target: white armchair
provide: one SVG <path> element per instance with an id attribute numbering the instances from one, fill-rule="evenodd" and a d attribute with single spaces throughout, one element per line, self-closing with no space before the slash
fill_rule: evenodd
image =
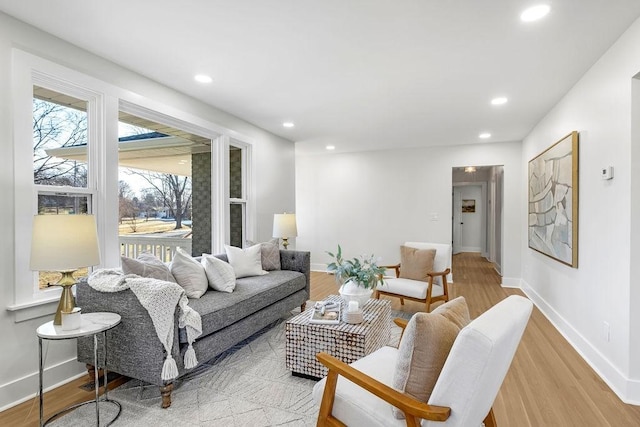
<path id="1" fill-rule="evenodd" d="M 447 244 L 430 243 L 422 242 L 406 242 L 403 246 L 420 250 L 429 249 L 435 249 L 435 256 L 433 262 L 433 269 L 426 274 L 426 281 L 416 280 L 409 278 L 401 277 L 402 263 L 385 267 L 395 270 L 395 277 L 384 277 L 384 283 L 378 285 L 375 294 L 375 298 L 379 299 L 380 295 L 399 297 L 402 305 L 404 305 L 404 299 L 426 303 L 426 311 L 429 312 L 431 303 L 438 301 L 449 301 L 448 282 L 452 281 L 451 268 L 451 262 L 452 258 L 451 245 Z"/>
<path id="2" fill-rule="evenodd" d="M 474 320 L 460 331 L 453 344 L 427 403 L 420 402 L 409 395 L 391 387 L 399 349 L 384 347 L 349 365 L 325 353 L 319 353 L 317 358 L 330 369 L 328 375 L 314 387 L 313 398 L 320 406 L 317 426 L 385 426 L 459 427 L 480 426 L 495 427 L 496 422 L 491 408 L 512 361 L 531 313 L 533 305 L 527 298 L 513 295 L 505 299 Z M 404 412 L 406 419 L 402 420 L 393 416 L 391 404 Z"/>

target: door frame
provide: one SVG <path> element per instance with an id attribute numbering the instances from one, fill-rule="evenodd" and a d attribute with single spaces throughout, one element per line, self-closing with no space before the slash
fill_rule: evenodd
<path id="1" fill-rule="evenodd" d="M 487 181 L 476 181 L 474 182 L 456 182 L 452 183 L 453 188 L 452 191 L 452 205 L 455 210 L 455 200 L 453 195 L 455 187 L 476 186 L 481 187 L 482 209 L 480 210 L 482 227 L 481 236 L 481 255 L 488 259 L 489 257 L 488 249 L 487 245 L 488 241 L 489 225 L 487 219 L 488 218 L 487 211 L 488 203 L 487 185 Z M 452 249 L 456 236 L 454 235 L 456 228 L 454 222 L 456 217 L 455 212 L 452 212 Z M 462 227 L 458 228 L 462 231 Z M 460 241 L 463 239 L 460 236 Z"/>

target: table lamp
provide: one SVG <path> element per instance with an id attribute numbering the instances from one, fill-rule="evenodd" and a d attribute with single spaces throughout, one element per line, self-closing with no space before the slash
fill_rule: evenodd
<path id="1" fill-rule="evenodd" d="M 62 286 L 62 293 L 54 319 L 54 325 L 61 325 L 61 312 L 71 312 L 75 306 L 75 299 L 70 287 L 76 283 L 72 276 L 73 272 L 83 267 L 93 266 L 100 263 L 100 256 L 95 218 L 93 215 L 34 215 L 30 263 L 30 269 L 36 271 L 57 271 L 62 273 L 62 277 L 55 286 Z"/>
<path id="2" fill-rule="evenodd" d="M 288 242 L 288 238 L 297 236 L 296 216 L 293 214 L 284 213 L 282 214 L 274 214 L 273 233 L 273 237 L 282 238 L 283 244 L 284 249 L 286 250 L 289 244 Z"/>

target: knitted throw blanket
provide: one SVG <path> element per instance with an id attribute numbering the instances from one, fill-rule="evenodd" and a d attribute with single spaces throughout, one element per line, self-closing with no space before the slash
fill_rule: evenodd
<path id="1" fill-rule="evenodd" d="M 172 349 L 174 334 L 174 314 L 176 305 L 180 307 L 179 318 L 179 328 L 185 328 L 188 342 L 188 348 L 184 357 L 184 365 L 187 370 L 197 366 L 197 360 L 192 343 L 202 334 L 201 316 L 188 305 L 188 299 L 182 287 L 178 284 L 151 278 L 146 278 L 131 274 L 125 276 L 122 271 L 117 269 L 100 269 L 93 272 L 88 279 L 88 283 L 93 289 L 103 292 L 118 292 L 129 288 L 134 293 L 143 307 L 148 311 L 156 331 L 158 338 L 163 345 L 167 355 L 164 362 L 161 377 L 165 381 L 172 380 L 178 376 L 178 371 L 176 363 L 172 356 Z"/>

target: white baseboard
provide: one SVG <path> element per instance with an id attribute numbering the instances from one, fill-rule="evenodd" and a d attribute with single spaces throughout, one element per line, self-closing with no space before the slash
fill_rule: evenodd
<path id="1" fill-rule="evenodd" d="M 316 263 L 312 263 L 310 266 L 310 270 L 312 271 L 319 272 L 326 272 L 327 270 L 327 264 Z"/>
<path id="2" fill-rule="evenodd" d="M 513 278 L 503 277 L 502 280 L 501 286 L 505 288 L 522 288 L 522 279 L 518 278 Z"/>
<path id="3" fill-rule="evenodd" d="M 482 252 L 482 248 L 480 247 L 460 247 L 460 252 L 479 253 L 481 253 Z"/>
<path id="4" fill-rule="evenodd" d="M 563 336 L 569 343 L 625 404 L 640 405 L 640 381 L 631 379 L 627 377 L 621 372 L 596 348 L 576 330 L 539 295 L 530 287 L 526 281 L 522 280 L 521 285 L 522 290 L 543 314 Z"/>
<path id="5" fill-rule="evenodd" d="M 35 372 L 21 378 L 0 385 L 0 412 L 24 402 L 38 397 L 39 385 L 39 377 L 37 363 L 36 361 Z M 78 362 L 76 357 L 46 368 L 44 372 L 45 392 L 60 386 L 76 379 L 86 374 L 86 369 L 84 364 Z M 33 410 L 37 412 L 39 409 L 38 402 L 34 402 L 35 406 Z"/>

